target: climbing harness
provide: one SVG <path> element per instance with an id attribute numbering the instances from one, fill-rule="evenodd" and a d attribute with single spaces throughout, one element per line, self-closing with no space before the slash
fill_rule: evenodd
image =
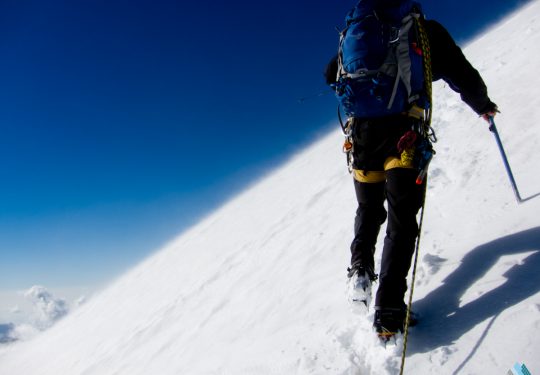
<path id="1" fill-rule="evenodd" d="M 353 169 L 353 155 L 354 147 L 353 138 L 352 133 L 353 135 L 354 117 L 349 117 L 345 123 L 343 123 L 340 111 L 340 108 L 338 104 L 338 117 L 342 131 L 342 133 L 345 138 L 342 149 L 346 156 L 346 161 L 349 173 L 352 173 Z"/>

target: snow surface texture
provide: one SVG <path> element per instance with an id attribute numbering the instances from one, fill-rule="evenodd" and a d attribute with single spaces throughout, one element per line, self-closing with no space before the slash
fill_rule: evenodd
<path id="1" fill-rule="evenodd" d="M 355 205 L 351 177 L 346 173 L 339 132 L 333 132 L 307 149 L 125 275 L 47 331 L 30 341 L 5 345 L 0 351 L 0 375 L 75 374 L 232 374 L 395 374 L 399 370 L 400 344 L 384 349 L 377 343 L 371 329 L 371 316 L 364 318 L 351 314 L 345 298 L 345 282 Z M 436 86 L 434 125 L 440 139 L 430 177 L 420 258 L 413 308 L 421 315 L 421 324 L 411 330 L 405 372 L 411 374 L 506 374 L 516 361 L 525 363 L 532 374 L 540 374 L 539 342 L 540 316 L 540 196 L 540 177 L 536 160 L 540 158 L 540 75 L 536 72 L 540 62 L 540 1 L 535 1 L 468 46 L 465 52 L 489 85 L 490 95 L 503 112 L 496 120 L 523 198 L 531 198 L 519 206 L 515 201 L 494 140 L 487 127 L 448 87 Z"/>

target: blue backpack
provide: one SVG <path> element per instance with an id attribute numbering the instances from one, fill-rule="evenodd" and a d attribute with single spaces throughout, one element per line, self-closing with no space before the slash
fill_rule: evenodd
<path id="1" fill-rule="evenodd" d="M 360 0 L 346 17 L 346 27 L 340 34 L 340 40 L 338 56 L 338 74 L 334 88 L 341 107 L 349 117 L 366 118 L 380 117 L 401 113 L 408 113 L 413 117 L 424 118 L 430 109 L 430 81 L 426 84 L 423 52 L 427 47 L 427 37 L 421 38 L 419 19 L 421 15 L 421 6 L 412 0 Z"/>

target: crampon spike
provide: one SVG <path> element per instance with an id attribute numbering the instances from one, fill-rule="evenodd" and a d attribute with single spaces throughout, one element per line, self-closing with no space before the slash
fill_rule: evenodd
<path id="1" fill-rule="evenodd" d="M 396 345 L 396 341 L 397 341 L 396 337 L 397 333 L 393 332 L 386 331 L 384 332 L 379 332 L 377 333 L 378 337 L 382 344 L 386 345 L 385 346 L 389 343 Z"/>

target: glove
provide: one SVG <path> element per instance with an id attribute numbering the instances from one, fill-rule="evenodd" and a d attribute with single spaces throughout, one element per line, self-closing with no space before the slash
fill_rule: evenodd
<path id="1" fill-rule="evenodd" d="M 491 102 L 486 106 L 486 107 L 484 111 L 482 111 L 481 117 L 489 123 L 490 118 L 491 118 L 495 117 L 497 113 L 500 113 L 496 104 Z"/>

